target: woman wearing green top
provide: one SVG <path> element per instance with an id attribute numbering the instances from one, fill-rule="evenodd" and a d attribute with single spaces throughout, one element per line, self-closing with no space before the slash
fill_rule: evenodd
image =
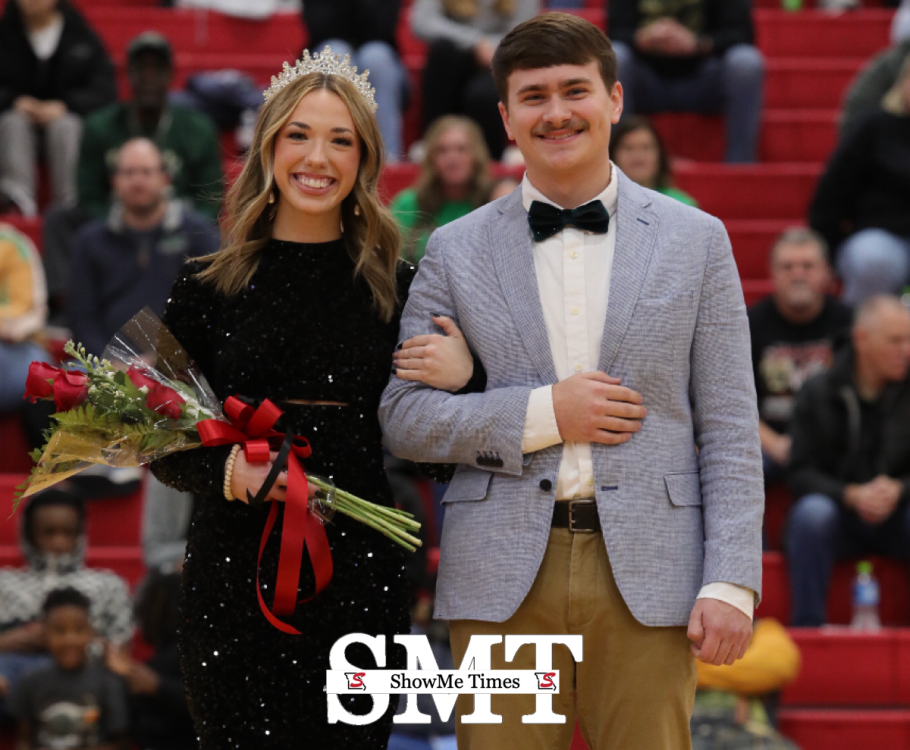
<path id="1" fill-rule="evenodd" d="M 444 116 L 435 121 L 428 130 L 425 138 L 426 150 L 420 175 L 414 187 L 404 190 L 393 198 L 390 208 L 398 223 L 403 235 L 402 256 L 415 264 L 422 259 L 430 235 L 434 229 L 461 217 L 485 203 L 489 188 L 489 155 L 480 128 L 470 119 L 460 116 Z"/>
<path id="2" fill-rule="evenodd" d="M 610 157 L 617 167 L 631 179 L 642 186 L 655 190 L 688 205 L 698 207 L 697 201 L 689 195 L 673 186 L 669 157 L 658 134 L 648 120 L 642 117 L 628 116 L 623 118 L 613 130 L 610 143 Z"/>

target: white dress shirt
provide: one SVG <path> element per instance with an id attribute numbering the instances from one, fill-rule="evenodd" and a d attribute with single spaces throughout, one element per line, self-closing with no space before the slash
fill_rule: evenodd
<path id="1" fill-rule="evenodd" d="M 533 243 L 534 263 L 543 312 L 557 378 L 561 381 L 577 373 L 597 371 L 607 310 L 616 240 L 617 179 L 611 163 L 611 181 L 598 197 L 611 216 L 607 234 L 597 234 L 569 227 L 542 241 Z M 590 443 L 562 441 L 557 426 L 552 396 L 552 385 L 533 389 L 529 401 L 522 443 L 522 453 L 530 453 L 564 442 L 563 453 L 556 484 L 556 500 L 567 500 L 578 497 L 593 497 L 595 484 Z M 697 598 L 714 598 L 733 605 L 751 618 L 754 610 L 754 593 L 749 589 L 730 583 L 716 582 L 703 586 Z M 531 184 L 526 174 L 521 185 L 524 208 L 528 211 L 534 200 L 562 208 L 545 196 Z"/>

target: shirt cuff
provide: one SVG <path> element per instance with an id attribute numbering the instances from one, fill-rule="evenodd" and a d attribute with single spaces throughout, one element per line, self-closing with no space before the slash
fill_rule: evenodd
<path id="1" fill-rule="evenodd" d="M 546 386 L 532 390 L 528 405 L 522 439 L 522 454 L 532 453 L 563 442 L 558 430 L 552 396 L 552 386 Z"/>
<path id="2" fill-rule="evenodd" d="M 752 621 L 754 613 L 755 594 L 751 589 L 735 584 L 723 582 L 715 582 L 703 586 L 696 599 L 710 598 L 722 601 L 733 606 L 748 616 Z"/>

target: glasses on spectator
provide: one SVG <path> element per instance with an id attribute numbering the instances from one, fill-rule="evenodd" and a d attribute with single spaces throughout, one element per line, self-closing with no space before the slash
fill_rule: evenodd
<path id="1" fill-rule="evenodd" d="M 138 167 L 132 168 L 117 168 L 115 171 L 118 176 L 125 177 L 152 177 L 162 172 L 164 167 L 146 167 L 144 168 Z"/>

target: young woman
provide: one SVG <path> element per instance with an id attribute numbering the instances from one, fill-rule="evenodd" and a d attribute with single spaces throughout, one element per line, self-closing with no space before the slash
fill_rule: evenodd
<path id="1" fill-rule="evenodd" d="M 646 118 L 631 116 L 625 116 L 613 130 L 610 143 L 610 158 L 629 178 L 643 186 L 657 191 L 691 206 L 697 206 L 695 199 L 683 191 L 674 187 L 669 156 L 659 135 Z"/>
<path id="2" fill-rule="evenodd" d="M 372 89 L 349 73 L 308 72 L 310 65 L 297 68 L 270 89 L 257 121 L 251 155 L 228 196 L 222 250 L 188 266 L 176 282 L 163 319 L 223 399 L 236 394 L 258 401 L 268 397 L 284 410 L 281 429 L 310 439 L 314 453 L 305 462 L 307 471 L 333 478 L 337 486 L 376 503 L 392 503 L 384 470 L 377 407 L 389 377 L 401 306 L 414 270 L 398 261 L 399 233 L 391 216 L 380 204 L 376 189 L 381 166 L 382 141 L 372 109 Z M 260 489 L 272 464 L 249 464 L 242 453 L 223 446 L 175 454 L 153 463 L 152 470 L 162 482 L 202 496 L 187 542 L 181 647 L 187 690 L 203 750 L 291 748 L 386 748 L 395 702 L 381 721 L 363 727 L 328 723 L 325 678 L 330 648 L 340 636 L 353 632 L 387 636 L 390 668 L 404 665 L 391 643 L 392 634 L 408 632 L 408 591 L 404 571 L 404 551 L 373 529 L 338 514 L 325 528 L 335 571 L 327 588 L 282 620 L 302 634 L 292 635 L 274 628 L 261 613 L 257 593 L 271 606 L 279 556 L 278 522 L 257 564 L 260 540 L 271 502 L 253 508 L 243 500 Z M 314 570 L 305 557 L 299 580 L 300 600 L 314 591 Z M 342 697 L 346 710 L 365 714 L 372 706 L 370 696 Z M 347 658 L 366 669 L 376 664 L 366 649 L 349 648 Z M 284 471 L 268 493 L 267 501 L 283 501 L 288 477 Z M 452 336 L 453 364 L 471 358 L 462 340 Z"/>
<path id="3" fill-rule="evenodd" d="M 489 155 L 479 127 L 469 118 L 454 115 L 440 118 L 428 129 L 425 140 L 426 149 L 421 172 L 416 185 L 397 194 L 389 206 L 403 233 L 403 257 L 415 263 L 422 259 L 429 236 L 434 229 L 469 213 L 485 203 L 489 187 Z"/>

